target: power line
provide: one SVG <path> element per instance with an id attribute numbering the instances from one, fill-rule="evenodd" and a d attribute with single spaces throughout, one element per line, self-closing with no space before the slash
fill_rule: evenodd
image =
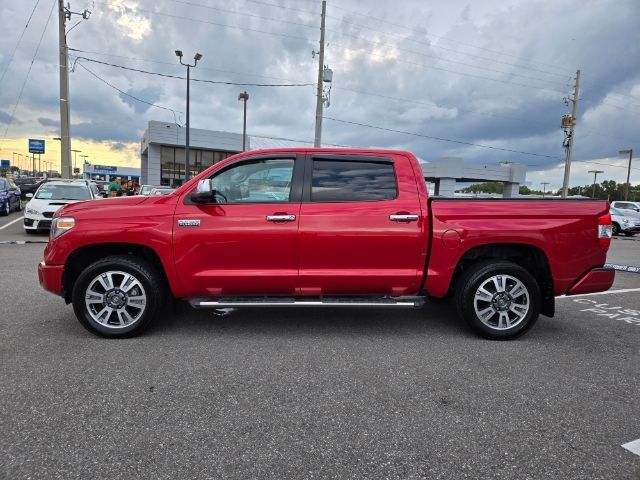
<path id="1" fill-rule="evenodd" d="M 231 10 L 219 7 L 203 4 L 188 1 L 184 0 L 169 0 L 173 2 L 186 5 L 209 9 L 211 10 L 234 14 L 253 18 L 257 18 L 263 20 L 272 21 L 280 23 L 284 23 L 301 26 L 308 28 L 316 28 L 316 26 L 305 23 L 298 22 L 287 20 L 282 18 L 278 18 L 266 17 L 246 12 L 242 12 L 235 10 Z"/>
<path id="2" fill-rule="evenodd" d="M 3 72 L 0 78 L 0 85 L 2 83 L 11 63 L 12 63 L 14 57 L 18 47 L 19 46 L 28 27 L 40 0 L 36 0 L 36 2 L 21 33 L 16 44 L 15 45 Z"/>
<path id="3" fill-rule="evenodd" d="M 384 131 L 403 134 L 418 137 L 434 140 L 465 145 L 489 149 L 540 157 L 549 158 L 557 160 L 562 160 L 560 157 L 549 155 L 529 152 L 479 144 L 463 141 L 433 136 L 384 127 L 368 124 L 334 118 L 325 116 L 324 119 L 345 124 L 350 124 Z"/>
<path id="4" fill-rule="evenodd" d="M 425 53 L 413 50 L 406 49 L 390 43 L 375 41 L 359 36 L 350 34 L 342 33 L 343 36 L 356 39 L 376 46 L 387 46 L 399 51 L 416 55 L 427 58 L 432 58 L 444 62 L 456 64 L 490 72 L 492 72 L 541 82 L 552 82 L 551 80 L 515 73 L 489 68 L 455 60 L 444 58 L 440 56 Z"/>
<path id="5" fill-rule="evenodd" d="M 69 51 L 102 56 L 125 59 L 129 60 L 166 65 L 176 68 L 182 68 L 175 62 L 170 62 L 154 59 L 127 56 L 94 51 L 90 51 L 73 48 L 69 48 Z M 198 70 L 202 70 L 211 71 L 254 77 L 285 81 L 293 83 L 305 83 L 301 80 L 296 80 L 280 77 L 268 76 L 251 73 L 228 70 L 202 66 L 198 65 Z"/>
<path id="6" fill-rule="evenodd" d="M 177 123 L 176 119 L 176 110 L 153 103 L 137 97 L 128 93 L 124 91 L 100 77 L 81 63 L 78 63 L 78 65 L 94 77 L 103 83 L 119 92 L 121 94 L 139 102 L 146 104 L 150 106 L 169 111 L 173 113 L 174 119 L 174 123 Z M 184 112 L 177 111 L 179 114 Z"/>
<path id="7" fill-rule="evenodd" d="M 0 142 L 0 149 L 6 138 L 9 129 L 13 122 L 15 113 L 17 108 L 20 103 L 22 96 L 32 68 L 39 51 L 44 35 L 46 31 L 53 12 L 55 6 L 57 2 L 57 0 L 52 1 L 52 6 L 48 16 L 43 29 L 35 51 L 30 63 L 28 70 L 21 87 L 19 94 L 15 103 L 11 114 L 3 135 L 2 142 Z"/>
<path id="8" fill-rule="evenodd" d="M 436 38 L 446 41 L 493 53 L 519 59 L 521 58 L 515 55 L 504 52 L 498 51 L 451 39 L 445 36 L 441 35 L 426 34 L 426 32 L 415 29 L 408 28 L 404 25 L 392 22 L 388 20 L 371 16 L 357 11 L 347 9 L 338 5 L 332 5 L 332 8 L 335 8 L 339 10 L 386 24 L 394 26 L 402 29 L 402 31 L 408 31 L 429 37 Z M 552 68 L 558 69 L 563 68 L 558 65 L 540 62 L 528 61 L 525 60 L 524 63 L 543 65 Z M 365 25 L 350 23 L 370 30 L 372 28 Z"/>
<path id="9" fill-rule="evenodd" d="M 191 81 L 196 82 L 227 85 L 242 86 L 265 87 L 298 87 L 313 86 L 313 83 L 281 84 L 246 83 L 242 82 L 233 82 L 191 78 Z M 186 77 L 175 75 L 149 71 L 106 62 L 81 56 L 77 56 L 75 61 L 76 63 L 82 60 L 88 61 L 94 63 L 100 64 L 131 71 L 168 78 L 186 80 Z"/>
<path id="10" fill-rule="evenodd" d="M 505 84 L 509 84 L 536 90 L 547 91 L 552 91 L 564 95 L 565 92 L 547 87 L 533 85 L 516 82 L 512 82 L 507 80 L 496 78 L 488 77 L 480 75 L 452 70 L 441 67 L 415 62 L 405 60 L 397 58 L 390 58 L 387 56 L 370 51 L 366 51 L 367 55 L 378 57 L 396 62 L 397 62 L 420 67 L 426 69 L 433 69 L 468 77 L 482 79 Z M 331 44 L 336 45 L 336 41 Z M 347 47 L 346 45 L 342 44 L 343 47 Z"/>
<path id="11" fill-rule="evenodd" d="M 185 20 L 200 23 L 208 24 L 226 28 L 242 30 L 243 31 L 248 31 L 286 38 L 302 40 L 309 42 L 313 42 L 312 40 L 306 37 L 299 36 L 282 33 L 267 31 L 248 27 L 244 27 L 222 23 L 201 19 L 189 17 L 162 12 L 137 8 L 136 11 L 148 13 L 154 15 L 158 15 L 181 20 Z"/>

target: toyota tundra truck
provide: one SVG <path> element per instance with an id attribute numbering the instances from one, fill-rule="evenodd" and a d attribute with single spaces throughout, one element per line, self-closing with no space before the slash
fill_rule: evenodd
<path id="1" fill-rule="evenodd" d="M 89 331 L 108 338 L 138 335 L 162 313 L 167 301 L 180 300 L 197 308 L 282 307 L 364 307 L 385 308 L 420 307 L 428 315 L 427 299 L 451 297 L 460 316 L 480 335 L 494 339 L 512 339 L 531 329 L 540 314 L 554 316 L 554 297 L 608 290 L 614 281 L 614 271 L 604 267 L 613 232 L 608 202 L 599 200 L 509 199 L 470 199 L 430 197 L 420 164 L 410 152 L 372 149 L 303 149 L 256 150 L 232 156 L 206 169 L 169 195 L 124 197 L 70 204 L 56 212 L 38 274 L 42 287 L 71 303 L 78 319 Z"/>

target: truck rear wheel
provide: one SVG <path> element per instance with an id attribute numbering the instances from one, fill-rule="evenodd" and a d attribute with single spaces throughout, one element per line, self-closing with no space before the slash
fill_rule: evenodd
<path id="1" fill-rule="evenodd" d="M 107 257 L 90 265 L 82 271 L 75 283 L 72 294 L 72 301 L 75 313 L 81 324 L 91 332 L 104 337 L 132 337 L 144 331 L 158 314 L 164 297 L 165 286 L 162 276 L 151 264 L 143 259 L 124 255 Z"/>
<path id="2" fill-rule="evenodd" d="M 491 339 L 513 339 L 523 334 L 533 326 L 539 316 L 540 306 L 540 291 L 537 281 L 527 270 L 512 262 L 499 260 L 481 262 L 470 267 L 462 275 L 456 293 L 456 306 L 459 314 L 478 334 Z"/>

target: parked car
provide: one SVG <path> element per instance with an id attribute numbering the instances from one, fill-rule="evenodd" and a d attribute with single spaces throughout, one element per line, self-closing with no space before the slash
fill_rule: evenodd
<path id="1" fill-rule="evenodd" d="M 0 215 L 9 215 L 12 210 L 19 211 L 22 209 L 21 200 L 21 193 L 20 188 L 16 185 L 12 179 L 6 178 L 0 178 Z"/>
<path id="2" fill-rule="evenodd" d="M 636 212 L 640 212 L 640 202 L 624 201 L 615 201 L 611 203 L 611 206 L 617 208 L 615 209 L 624 210 L 631 210 Z"/>
<path id="3" fill-rule="evenodd" d="M 153 185 L 140 185 L 139 195 L 147 196 L 151 194 L 152 190 L 156 188 L 165 188 L 165 187 Z"/>
<path id="4" fill-rule="evenodd" d="M 26 199 L 26 195 L 30 193 L 34 194 L 39 187 L 46 179 L 35 177 L 23 177 L 15 179 L 15 182 L 21 190 L 21 195 L 23 200 Z"/>
<path id="5" fill-rule="evenodd" d="M 640 215 L 632 210 L 623 210 L 613 207 L 610 210 L 612 221 L 613 236 L 614 235 L 624 234 L 628 236 L 632 236 L 640 232 Z"/>
<path id="6" fill-rule="evenodd" d="M 26 194 L 30 201 L 26 204 L 23 223 L 24 229 L 26 233 L 36 233 L 36 232 L 50 229 L 54 213 L 62 207 L 68 204 L 97 198 L 98 191 L 96 186 L 89 181 L 85 180 L 65 180 L 57 179 L 45 182 L 40 186 L 34 195 Z"/>
<path id="7" fill-rule="evenodd" d="M 149 196 L 160 195 L 168 195 L 174 192 L 176 189 L 168 187 L 155 187 L 150 191 Z"/>
<path id="8" fill-rule="evenodd" d="M 608 201 L 598 200 L 429 198 L 420 164 L 412 153 L 401 151 L 333 149 L 276 149 L 239 153 L 212 166 L 167 196 L 127 197 L 67 205 L 54 215 L 50 239 L 37 272 L 42 287 L 72 303 L 76 316 L 84 327 L 100 336 L 123 337 L 141 333 L 163 310 L 165 299 L 183 299 L 198 308 L 306 306 L 401 308 L 422 306 L 427 297 L 442 298 L 452 296 L 460 316 L 480 335 L 497 339 L 515 338 L 531 329 L 540 313 L 553 317 L 555 296 L 606 291 L 614 282 L 615 270 L 604 267 L 612 230 Z"/>

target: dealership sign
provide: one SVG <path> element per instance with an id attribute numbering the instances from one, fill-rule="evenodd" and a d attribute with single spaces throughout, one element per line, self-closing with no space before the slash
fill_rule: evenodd
<path id="1" fill-rule="evenodd" d="M 29 149 L 29 153 L 45 154 L 45 140 L 39 139 L 29 139 L 28 142 Z"/>
<path id="2" fill-rule="evenodd" d="M 10 160 L 9 160 L 4 159 L 0 160 L 0 168 L 6 169 L 4 168 L 10 168 Z"/>

